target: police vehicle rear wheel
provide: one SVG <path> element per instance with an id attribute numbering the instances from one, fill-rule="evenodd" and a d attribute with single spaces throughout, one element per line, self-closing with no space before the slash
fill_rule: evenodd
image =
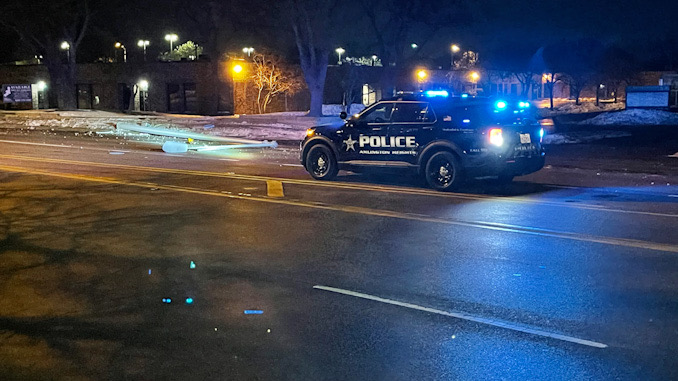
<path id="1" fill-rule="evenodd" d="M 321 180 L 330 180 L 337 176 L 338 170 L 338 165 L 329 147 L 323 144 L 319 144 L 310 148 L 306 157 L 306 168 L 313 178 Z"/>
<path id="2" fill-rule="evenodd" d="M 430 157 L 426 163 L 425 170 L 425 178 L 429 186 L 434 189 L 444 191 L 451 190 L 457 188 L 462 181 L 461 167 L 459 162 L 453 154 L 449 152 L 442 151 L 434 154 Z"/>

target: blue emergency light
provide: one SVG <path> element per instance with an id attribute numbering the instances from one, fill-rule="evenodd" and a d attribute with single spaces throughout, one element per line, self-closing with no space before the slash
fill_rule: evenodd
<path id="1" fill-rule="evenodd" d="M 448 91 L 444 90 L 429 90 L 425 92 L 425 95 L 428 97 L 448 97 L 449 95 Z"/>

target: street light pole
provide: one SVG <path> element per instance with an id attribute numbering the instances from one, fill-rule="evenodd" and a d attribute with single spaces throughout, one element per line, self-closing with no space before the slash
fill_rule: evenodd
<path id="1" fill-rule="evenodd" d="M 171 34 L 169 34 L 165 35 L 165 40 L 169 42 L 170 46 L 170 53 L 172 52 L 173 48 L 173 42 L 177 41 L 179 36 L 173 33 Z"/>
<path id="2" fill-rule="evenodd" d="M 143 52 L 144 62 L 146 62 L 146 50 L 147 46 L 151 43 L 147 40 L 139 40 L 137 44 L 138 46 L 143 48 Z"/>
<path id="3" fill-rule="evenodd" d="M 456 44 L 454 44 L 450 46 L 451 52 L 451 70 L 455 69 L 454 68 L 454 60 L 456 53 L 458 53 L 460 51 L 460 47 Z"/>
<path id="4" fill-rule="evenodd" d="M 338 63 L 340 66 L 341 62 L 341 57 L 344 52 L 345 54 L 345 50 L 343 48 L 339 47 L 340 48 L 335 49 L 335 51 L 338 55 Z"/>
<path id="5" fill-rule="evenodd" d="M 70 45 L 67 41 L 63 41 L 60 46 L 61 49 L 66 51 L 67 53 L 67 62 L 70 63 Z"/>
<path id="6" fill-rule="evenodd" d="M 126 63 L 127 55 L 126 49 L 124 45 L 123 46 L 120 42 L 116 42 L 115 47 L 123 50 L 123 62 Z"/>

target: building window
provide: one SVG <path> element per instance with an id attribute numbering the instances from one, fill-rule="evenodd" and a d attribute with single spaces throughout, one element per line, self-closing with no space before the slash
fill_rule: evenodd
<path id="1" fill-rule="evenodd" d="M 76 84 L 77 102 L 77 108 L 82 109 L 92 109 L 93 103 L 93 99 L 92 84 Z"/>
<path id="2" fill-rule="evenodd" d="M 183 112 L 183 103 L 180 86 L 179 84 L 167 83 L 167 104 L 168 104 L 167 108 L 169 112 L 174 112 L 178 113 Z"/>
<path id="3" fill-rule="evenodd" d="M 190 113 L 196 113 L 198 110 L 198 102 L 196 88 L 196 83 L 184 83 L 183 87 L 184 93 L 184 108 L 185 112 Z"/>
<path id="4" fill-rule="evenodd" d="M 362 102 L 364 106 L 367 106 L 372 104 L 379 100 L 381 97 L 380 91 L 374 89 L 374 87 L 368 84 L 364 84 L 363 86 L 362 97 Z"/>

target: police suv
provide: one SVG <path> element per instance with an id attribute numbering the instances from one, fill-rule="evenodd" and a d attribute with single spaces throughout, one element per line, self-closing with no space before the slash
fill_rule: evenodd
<path id="1" fill-rule="evenodd" d="M 545 154 L 541 143 L 544 131 L 532 116 L 529 101 L 468 97 L 449 97 L 445 90 L 399 96 L 378 102 L 339 125 L 320 126 L 307 130 L 306 136 L 301 145 L 301 162 L 314 179 L 329 180 L 335 177 L 340 169 L 359 171 L 366 167 L 403 167 L 415 170 L 424 177 L 430 187 L 439 190 L 451 190 L 457 188 L 466 178 L 495 177 L 504 182 L 511 182 L 514 177 L 539 171 L 544 165 Z"/>

